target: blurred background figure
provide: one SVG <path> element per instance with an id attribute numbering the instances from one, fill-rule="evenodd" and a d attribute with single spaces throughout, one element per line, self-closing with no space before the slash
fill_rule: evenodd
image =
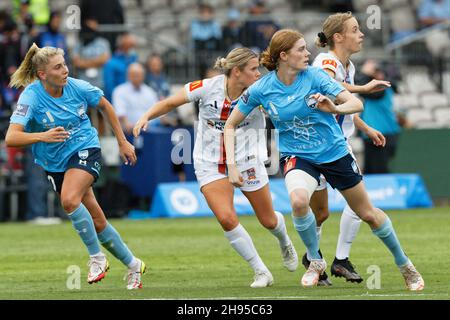
<path id="1" fill-rule="evenodd" d="M 92 18 L 97 20 L 99 24 L 111 25 L 115 25 L 122 26 L 125 22 L 124 15 L 124 11 L 120 1 L 118 0 L 81 0 L 80 6 L 81 10 L 81 18 L 83 21 L 87 17 Z M 118 34 L 115 32 L 102 32 L 100 36 L 108 40 L 110 44 L 112 51 L 116 49 Z"/>
<path id="2" fill-rule="evenodd" d="M 395 155 L 398 139 L 401 129 L 397 119 L 397 115 L 394 111 L 394 104 L 393 102 L 394 92 L 393 88 L 389 87 L 384 90 L 369 94 L 359 94 L 364 100 L 364 110 L 361 115 L 362 120 L 369 126 L 381 132 L 386 137 L 386 143 L 385 147 L 381 147 L 375 146 L 367 136 L 363 135 L 364 143 L 364 174 L 383 173 L 389 173 L 389 162 Z M 361 74 L 357 80 L 358 84 L 364 84 L 369 82 L 374 79 L 381 80 L 391 80 L 386 78 L 385 72 L 378 61 L 368 59 L 361 68 Z"/>
<path id="3" fill-rule="evenodd" d="M 242 28 L 242 35 L 241 40 L 243 45 L 250 48 L 257 53 L 261 53 L 268 45 L 273 34 L 281 28 L 271 19 L 269 10 L 266 7 L 265 1 L 261 0 L 252 0 L 249 9 L 249 20 L 245 22 Z"/>
<path id="4" fill-rule="evenodd" d="M 145 80 L 146 84 L 150 86 L 157 94 L 159 100 L 163 100 L 170 95 L 170 84 L 165 73 L 163 72 L 164 68 L 164 63 L 163 65 L 162 57 L 158 54 L 155 53 L 150 55 L 147 59 L 146 66 L 146 78 Z"/>
<path id="5" fill-rule="evenodd" d="M 215 18 L 214 10 L 212 6 L 208 4 L 200 4 L 198 8 L 198 18 L 191 21 L 190 32 L 196 59 L 197 67 L 201 78 L 203 78 L 206 70 L 211 64 L 220 49 L 220 42 L 222 38 L 222 30 L 220 24 Z"/>
<path id="6" fill-rule="evenodd" d="M 60 32 L 61 23 L 62 19 L 60 12 L 56 11 L 52 11 L 50 14 L 49 20 L 47 24 L 45 29 L 38 35 L 37 43 L 39 47 L 51 46 L 63 49 L 66 55 L 68 54 L 65 35 Z"/>
<path id="7" fill-rule="evenodd" d="M 425 27 L 431 26 L 440 23 L 445 22 L 450 20 L 450 0 L 422 0 L 420 5 L 418 9 L 418 14 L 419 20 L 422 26 Z"/>
<path id="8" fill-rule="evenodd" d="M 127 69 L 130 64 L 138 61 L 138 56 L 135 51 L 136 45 L 136 37 L 130 33 L 124 33 L 117 38 L 117 47 L 111 59 L 106 64 L 104 67 L 104 91 L 106 99 L 111 99 L 113 91 L 117 86 L 127 81 Z"/>
<path id="9" fill-rule="evenodd" d="M 133 63 L 129 65 L 127 72 L 128 81 L 127 82 L 116 87 L 113 92 L 113 105 L 116 109 L 116 113 L 119 119 L 125 133 L 131 135 L 133 127 L 137 121 L 146 111 L 150 107 L 159 101 L 157 94 L 154 90 L 144 83 L 145 77 L 145 68 L 139 63 Z"/>
<path id="10" fill-rule="evenodd" d="M 228 52 L 237 47 L 242 46 L 241 41 L 241 29 L 240 14 L 239 10 L 235 8 L 230 8 L 227 14 L 227 20 L 226 24 L 222 27 L 222 35 L 221 48 L 224 52 Z"/>
<path id="11" fill-rule="evenodd" d="M 86 19 L 82 21 L 82 28 L 79 35 L 79 40 L 73 50 L 72 59 L 76 74 L 81 79 L 89 82 L 93 85 L 98 87 L 104 90 L 103 72 L 104 66 L 111 57 L 111 51 L 109 42 L 98 33 L 98 21 L 94 18 L 87 17 Z"/>

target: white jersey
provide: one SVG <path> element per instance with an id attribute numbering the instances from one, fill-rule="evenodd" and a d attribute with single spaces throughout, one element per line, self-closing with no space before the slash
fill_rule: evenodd
<path id="1" fill-rule="evenodd" d="M 323 69 L 328 69 L 334 72 L 335 76 L 335 80 L 339 82 L 344 82 L 349 84 L 354 85 L 355 68 L 352 62 L 349 59 L 349 64 L 348 69 L 344 66 L 334 54 L 330 53 L 321 53 L 314 59 L 313 66 L 319 67 Z M 345 138 L 347 139 L 354 133 L 355 129 L 353 118 L 353 114 L 348 115 L 337 115 L 336 119 L 340 126 L 343 132 Z"/>
<path id="2" fill-rule="evenodd" d="M 199 119 L 193 157 L 195 168 L 217 166 L 218 173 L 226 173 L 226 157 L 224 143 L 224 126 L 227 119 L 233 108 L 237 103 L 239 98 L 231 102 L 225 92 L 225 75 L 219 75 L 211 78 L 192 82 L 185 85 L 185 88 L 189 101 L 199 101 Z M 267 148 L 265 134 L 265 119 L 261 109 L 257 108 L 249 114 L 236 130 L 235 155 L 235 160 L 238 166 L 242 170 L 247 169 L 256 163 L 267 160 Z"/>

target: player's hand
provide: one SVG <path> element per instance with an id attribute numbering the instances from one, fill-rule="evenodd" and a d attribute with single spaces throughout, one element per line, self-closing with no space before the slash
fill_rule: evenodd
<path id="1" fill-rule="evenodd" d="M 368 128 L 370 129 L 366 132 L 366 134 L 372 141 L 374 145 L 380 147 L 384 147 L 386 143 L 386 140 L 383 134 L 377 130 L 372 128 Z"/>
<path id="2" fill-rule="evenodd" d="M 141 131 L 142 130 L 146 131 L 148 126 L 148 120 L 146 116 L 143 116 L 138 120 L 133 129 L 133 133 L 134 137 L 136 137 L 140 135 Z"/>
<path id="3" fill-rule="evenodd" d="M 42 141 L 48 143 L 52 143 L 63 142 L 70 137 L 70 133 L 63 128 L 64 127 L 58 126 L 60 127 L 53 128 L 47 131 L 42 133 Z"/>
<path id="4" fill-rule="evenodd" d="M 337 109 L 335 104 L 327 97 L 319 93 L 318 93 L 311 95 L 308 100 L 308 104 L 309 104 L 311 99 L 315 100 L 317 103 L 316 107 L 320 110 L 324 112 L 331 113 L 337 113 Z"/>
<path id="5" fill-rule="evenodd" d="M 123 161 L 125 165 L 134 165 L 137 161 L 137 157 L 135 153 L 135 148 L 132 144 L 127 141 L 122 142 L 124 143 L 119 144 L 119 150 L 120 156 Z"/>
<path id="6" fill-rule="evenodd" d="M 366 93 L 368 94 L 377 92 L 382 91 L 389 87 L 391 87 L 391 83 L 389 81 L 379 80 L 373 79 L 365 85 L 364 86 L 364 93 Z"/>
<path id="7" fill-rule="evenodd" d="M 242 187 L 244 183 L 244 180 L 242 176 L 236 166 L 228 166 L 228 177 L 231 184 L 232 184 L 236 187 Z"/>

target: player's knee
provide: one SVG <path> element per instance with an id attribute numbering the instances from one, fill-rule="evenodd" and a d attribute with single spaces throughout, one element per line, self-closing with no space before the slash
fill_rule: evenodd
<path id="1" fill-rule="evenodd" d="M 102 231 L 106 228 L 107 224 L 107 220 L 103 217 L 93 217 L 93 221 L 96 232 L 98 233 Z"/>
<path id="2" fill-rule="evenodd" d="M 230 212 L 223 212 L 217 216 L 218 221 L 222 227 L 224 231 L 230 231 L 234 229 L 239 223 L 239 222 L 236 215 L 233 211 L 228 211 Z"/>
<path id="3" fill-rule="evenodd" d="M 295 198 L 291 199 L 291 205 L 295 216 L 303 216 L 307 214 L 309 208 L 309 204 L 308 197 L 305 195 L 297 195 Z"/>
<path id="4" fill-rule="evenodd" d="M 79 197 L 67 195 L 62 195 L 61 198 L 61 204 L 66 213 L 70 213 L 74 211 L 79 207 L 81 203 L 81 199 Z"/>
<path id="5" fill-rule="evenodd" d="M 265 228 L 270 229 L 275 229 L 278 223 L 277 215 L 273 214 L 260 220 L 260 222 Z"/>
<path id="6" fill-rule="evenodd" d="M 318 226 L 319 224 L 319 226 L 328 219 L 329 215 L 329 213 L 328 206 L 319 206 L 314 212 L 314 213 L 316 220 Z"/>

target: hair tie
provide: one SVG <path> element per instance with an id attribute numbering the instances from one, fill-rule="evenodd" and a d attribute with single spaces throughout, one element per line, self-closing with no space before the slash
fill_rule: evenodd
<path id="1" fill-rule="evenodd" d="M 323 44 L 327 44 L 327 39 L 326 35 L 322 32 L 320 32 L 319 31 L 318 36 L 320 40 Z"/>

